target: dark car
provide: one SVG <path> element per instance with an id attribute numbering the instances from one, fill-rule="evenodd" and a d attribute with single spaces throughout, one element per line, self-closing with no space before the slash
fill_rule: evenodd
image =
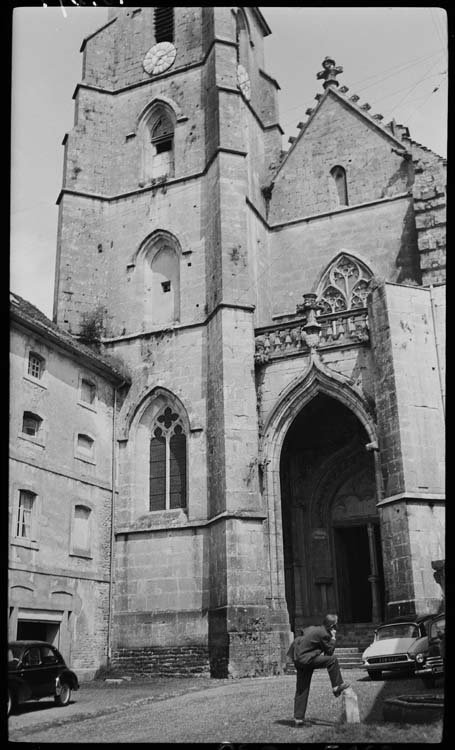
<path id="1" fill-rule="evenodd" d="M 379 626 L 375 631 L 373 643 L 362 653 L 363 664 L 369 676 L 374 680 L 381 679 L 384 671 L 405 671 L 414 672 L 416 664 L 416 655 L 428 649 L 427 627 L 435 615 L 426 615 L 417 617 L 399 616 Z"/>
<path id="2" fill-rule="evenodd" d="M 441 613 L 427 625 L 428 639 L 428 644 L 427 649 L 415 655 L 415 674 L 421 677 L 426 687 L 434 687 L 437 679 L 444 677 L 445 641 L 445 613 Z"/>
<path id="3" fill-rule="evenodd" d="M 19 640 L 8 643 L 8 716 L 14 706 L 26 701 L 39 699 L 45 697 L 54 696 L 57 706 L 65 706 L 70 702 L 72 691 L 79 689 L 79 683 L 76 674 L 68 668 L 60 652 L 52 645 L 41 641 Z"/>

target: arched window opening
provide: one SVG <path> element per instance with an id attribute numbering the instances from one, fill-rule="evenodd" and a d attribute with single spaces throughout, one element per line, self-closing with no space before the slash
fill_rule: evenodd
<path id="1" fill-rule="evenodd" d="M 152 171 L 151 176 L 154 178 L 166 175 L 170 176 L 174 174 L 174 125 L 168 113 L 163 111 L 152 120 L 150 131 L 152 150 Z"/>
<path id="2" fill-rule="evenodd" d="M 334 180 L 337 192 L 339 205 L 341 206 L 343 205 L 347 206 L 348 204 L 347 182 L 345 169 L 338 165 L 331 169 L 331 175 Z"/>
<path id="3" fill-rule="evenodd" d="M 157 101 L 152 104 L 140 120 L 138 130 L 141 146 L 141 178 L 138 184 L 142 186 L 158 178 L 170 177 L 174 176 L 175 128 L 176 116 L 171 107 L 162 101 Z"/>
<path id="4" fill-rule="evenodd" d="M 167 406 L 157 414 L 152 427 L 152 437 L 150 443 L 150 511 L 186 508 L 186 474 L 187 456 L 186 438 L 182 421 L 178 413 Z"/>
<path id="5" fill-rule="evenodd" d="M 179 305 L 180 301 L 179 278 L 179 259 L 177 253 L 171 246 L 166 244 L 161 246 L 153 255 L 150 265 L 151 279 L 151 293 L 148 307 L 151 313 L 151 318 L 150 322 L 154 325 L 165 323 L 173 323 L 179 320 Z"/>
<path id="6" fill-rule="evenodd" d="M 154 13 L 155 39 L 156 43 L 165 41 L 174 42 L 174 7 L 156 7 Z"/>
<path id="7" fill-rule="evenodd" d="M 369 289 L 369 283 L 372 277 L 372 272 L 362 263 L 353 257 L 343 254 L 332 263 L 323 275 L 319 287 L 318 298 L 323 307 L 322 314 L 328 314 L 366 307 L 366 300 Z"/>

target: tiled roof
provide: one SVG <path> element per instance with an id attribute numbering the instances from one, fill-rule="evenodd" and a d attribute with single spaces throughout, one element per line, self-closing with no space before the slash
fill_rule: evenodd
<path id="1" fill-rule="evenodd" d="M 103 370 L 108 379 L 121 382 L 125 381 L 130 382 L 130 378 L 126 370 L 117 361 L 113 362 L 108 355 L 101 354 L 83 344 L 48 318 L 35 306 L 15 293 L 10 292 L 10 307 L 11 317 L 37 330 L 43 335 L 74 354 L 86 358 L 92 366 Z"/>

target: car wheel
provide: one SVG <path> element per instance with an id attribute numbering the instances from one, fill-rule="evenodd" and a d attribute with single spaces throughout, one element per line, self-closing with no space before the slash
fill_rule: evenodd
<path id="1" fill-rule="evenodd" d="M 7 712 L 7 716 L 9 716 L 12 710 L 13 706 L 13 696 L 9 688 L 8 690 L 8 695 Z"/>
<path id="2" fill-rule="evenodd" d="M 382 671 L 378 670 L 373 671 L 371 670 L 367 670 L 368 676 L 369 674 L 370 679 L 375 680 L 380 680 L 382 677 Z"/>
<path id="3" fill-rule="evenodd" d="M 432 676 L 423 676 L 422 679 L 425 688 L 433 688 L 435 685 L 435 678 Z"/>
<path id="4" fill-rule="evenodd" d="M 58 706 L 64 706 L 68 705 L 71 699 L 71 687 L 66 683 L 61 683 L 60 694 L 55 697 L 55 701 Z"/>

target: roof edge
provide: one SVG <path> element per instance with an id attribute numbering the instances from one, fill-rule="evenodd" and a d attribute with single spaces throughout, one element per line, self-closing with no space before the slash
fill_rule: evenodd
<path id="1" fill-rule="evenodd" d="M 78 51 L 82 52 L 84 51 L 86 44 L 89 40 L 109 26 L 117 20 L 117 17 L 115 17 L 109 20 L 99 28 L 89 35 L 84 38 L 81 44 L 80 50 Z"/>
<path id="2" fill-rule="evenodd" d="M 51 327 L 46 326 L 43 321 L 34 318 L 18 306 L 13 303 L 10 307 L 10 319 L 23 326 L 54 342 L 57 346 L 70 352 L 75 356 L 83 359 L 90 364 L 92 368 L 102 372 L 110 380 L 118 385 L 126 382 L 129 383 L 130 379 L 128 375 L 108 362 L 104 360 L 104 355 L 98 355 L 76 339 L 72 340 L 72 336 L 65 331 L 59 329 L 55 330 Z M 52 321 L 48 320 L 51 325 L 56 325 Z"/>
<path id="3" fill-rule="evenodd" d="M 261 27 L 264 36 L 269 36 L 272 32 L 262 13 L 257 6 L 249 6 L 256 19 Z"/>

